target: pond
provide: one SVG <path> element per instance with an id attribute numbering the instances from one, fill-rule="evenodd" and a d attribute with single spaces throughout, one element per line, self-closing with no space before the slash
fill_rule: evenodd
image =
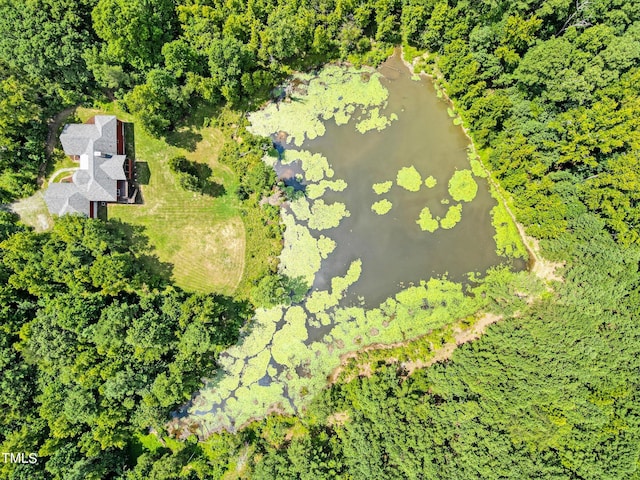
<path id="1" fill-rule="evenodd" d="M 438 98 L 430 80 L 411 75 L 397 53 L 377 70 L 329 66 L 313 74 L 298 74 L 288 86 L 288 100 L 271 104 L 249 116 L 253 133 L 272 137 L 281 148 L 279 158 L 264 158 L 290 183 L 306 192 L 283 206 L 281 212 L 286 229 L 280 267 L 283 274 L 306 279 L 312 290 L 300 304 L 258 310 L 239 343 L 220 355 L 221 369 L 174 419 L 175 431 L 196 432 L 202 437 L 222 429 L 234 431 L 249 421 L 276 411 L 295 414 L 327 383 L 327 378 L 340 363 L 342 356 L 373 343 L 387 344 L 413 338 L 475 314 L 483 305 L 482 296 L 464 294 L 469 272 L 482 274 L 490 267 L 508 261 L 495 251 L 523 252 L 524 248 L 505 244 L 505 229 L 514 228 L 490 194 L 485 173 L 449 105 Z M 511 263 L 517 268 L 524 268 L 524 261 Z"/>
<path id="2" fill-rule="evenodd" d="M 502 261 L 497 254 L 490 212 L 497 202 L 490 196 L 486 178 L 476 178 L 479 187 L 475 199 L 463 205 L 461 221 L 452 229 L 440 228 L 433 233 L 422 231 L 416 223 L 422 209 L 427 205 L 434 216 L 444 217 L 450 205 L 455 203 L 448 193 L 448 182 L 456 170 L 470 169 L 467 153 L 468 140 L 461 127 L 454 125 L 447 113 L 448 104 L 436 96 L 432 82 L 427 79 L 414 80 L 398 55 L 394 55 L 378 69 L 383 75 L 381 82 L 389 92 L 387 111 L 397 113 L 398 119 L 382 131 L 370 131 L 363 135 L 354 129 L 329 123 L 325 136 L 303 143 L 302 147 L 328 157 L 337 178 L 345 179 L 349 187 L 341 192 L 330 192 L 323 197 L 326 202 L 343 201 L 351 214 L 330 232 L 324 232 L 336 241 L 337 246 L 331 257 L 323 262 L 314 284 L 315 288 L 326 289 L 331 278 L 341 274 L 353 260 L 360 258 L 363 264 L 360 279 L 349 290 L 349 294 L 364 297 L 367 306 L 376 306 L 404 285 L 444 274 L 454 281 L 465 281 L 467 272 L 483 272 Z M 422 187 L 417 193 L 395 186 L 386 194 L 377 195 L 372 188 L 373 184 L 396 179 L 399 169 L 412 165 L 425 178 L 431 175 L 438 182 L 431 188 Z M 377 215 L 370 206 L 383 198 L 391 201 L 392 209 L 386 215 Z"/>

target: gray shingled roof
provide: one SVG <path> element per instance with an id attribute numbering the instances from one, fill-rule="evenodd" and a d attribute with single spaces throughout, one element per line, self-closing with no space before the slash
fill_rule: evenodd
<path id="1" fill-rule="evenodd" d="M 87 200 L 96 201 L 117 201 L 116 192 L 117 188 L 116 181 L 108 177 L 102 170 L 91 164 L 90 158 L 90 170 L 77 170 L 73 177 L 74 184 L 78 186 L 79 190 L 86 196 Z"/>
<path id="2" fill-rule="evenodd" d="M 101 134 L 99 138 L 95 140 L 94 146 L 94 150 L 102 153 L 115 154 L 117 153 L 117 120 L 115 116 L 96 116 L 94 119 L 96 127 L 100 130 Z"/>
<path id="3" fill-rule="evenodd" d="M 115 180 L 126 180 L 126 175 L 123 168 L 126 157 L 125 155 L 114 155 L 109 158 L 105 159 L 99 163 L 99 168 L 106 174 L 108 178 Z"/>
<path id="4" fill-rule="evenodd" d="M 66 124 L 60 136 L 60 138 L 65 154 L 70 156 L 75 155 L 80 155 L 87 152 L 90 144 L 100 137 L 100 130 L 93 124 Z"/>
<path id="5" fill-rule="evenodd" d="M 64 150 L 67 155 L 82 155 L 83 160 L 80 168 L 73 174 L 73 183 L 60 183 L 51 185 L 45 193 L 45 200 L 52 214 L 62 215 L 66 213 L 83 213 L 89 216 L 89 201 L 96 201 L 113 202 L 117 200 L 117 180 L 127 180 L 123 167 L 126 159 L 126 155 L 117 155 L 117 117 L 110 115 L 96 115 L 93 124 L 70 124 L 65 126 L 60 138 Z"/>
<path id="6" fill-rule="evenodd" d="M 59 216 L 67 214 L 79 213 L 89 216 L 89 203 L 86 197 L 80 191 L 76 185 L 72 183 L 55 183 L 50 185 L 44 195 L 44 199 L 50 212 Z"/>

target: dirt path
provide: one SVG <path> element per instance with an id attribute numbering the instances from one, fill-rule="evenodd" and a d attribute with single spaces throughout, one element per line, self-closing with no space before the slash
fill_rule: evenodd
<path id="1" fill-rule="evenodd" d="M 44 184 L 44 176 L 47 167 L 47 163 L 51 158 L 54 149 L 58 140 L 58 131 L 63 122 L 74 112 L 77 106 L 71 106 L 57 113 L 48 123 L 48 132 L 45 150 L 47 160 L 40 165 L 37 182 L 40 187 Z"/>
<path id="2" fill-rule="evenodd" d="M 480 338 L 485 332 L 488 326 L 501 320 L 504 317 L 491 313 L 486 313 L 471 327 L 468 329 L 461 330 L 454 335 L 455 342 L 450 342 L 446 344 L 436 352 L 434 356 L 425 361 L 421 360 L 416 360 L 409 362 L 404 362 L 402 365 L 409 376 L 417 369 L 425 368 L 439 362 L 450 359 L 457 347 L 464 344 Z"/>
<path id="3" fill-rule="evenodd" d="M 456 329 L 454 335 L 454 341 L 446 343 L 435 351 L 435 354 L 426 360 L 417 359 L 412 361 L 404 362 L 401 365 L 409 376 L 417 369 L 425 368 L 439 362 L 450 359 L 456 348 L 461 345 L 480 338 L 486 330 L 488 326 L 501 320 L 504 317 L 491 313 L 485 313 L 470 327 L 466 329 Z M 339 381 L 340 377 L 350 359 L 356 359 L 364 353 L 375 350 L 389 350 L 406 346 L 419 338 L 414 338 L 402 342 L 398 342 L 390 344 L 371 344 L 358 351 L 346 353 L 340 357 L 340 365 L 332 372 L 328 378 L 328 384 L 333 384 Z M 370 377 L 373 373 L 370 363 L 365 361 L 365 362 L 358 364 L 359 375 Z M 391 357 L 386 360 L 393 362 L 397 360 Z M 347 382 L 352 379 L 347 379 L 340 382 Z"/>

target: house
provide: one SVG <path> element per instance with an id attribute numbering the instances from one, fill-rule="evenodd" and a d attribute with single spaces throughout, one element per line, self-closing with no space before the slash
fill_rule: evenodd
<path id="1" fill-rule="evenodd" d="M 97 115 L 83 124 L 66 124 L 60 137 L 64 153 L 79 164 L 70 181 L 50 184 L 43 197 L 51 214 L 61 215 L 70 214 L 83 214 L 91 218 L 97 217 L 99 207 L 104 207 L 108 203 L 134 203 L 137 191 L 133 191 L 133 161 L 126 156 L 124 145 L 124 124 L 113 115 Z"/>

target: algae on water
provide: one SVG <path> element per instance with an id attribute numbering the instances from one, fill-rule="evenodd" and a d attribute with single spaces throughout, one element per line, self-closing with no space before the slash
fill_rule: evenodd
<path id="1" fill-rule="evenodd" d="M 375 193 L 379 195 L 389 192 L 391 190 L 393 183 L 392 181 L 386 181 L 384 182 L 376 183 L 372 185 L 372 187 Z"/>
<path id="2" fill-rule="evenodd" d="M 450 229 L 454 227 L 461 219 L 462 213 L 462 204 L 456 204 L 458 205 L 453 205 L 449 207 L 446 214 L 444 218 L 440 220 L 440 226 L 444 229 Z"/>
<path id="3" fill-rule="evenodd" d="M 300 162 L 304 175 L 305 180 L 309 182 L 320 182 L 324 177 L 332 178 L 334 173 L 326 158 L 320 154 L 311 152 L 304 150 L 286 150 L 281 161 L 284 166 L 296 162 Z"/>
<path id="4" fill-rule="evenodd" d="M 350 216 L 350 212 L 346 208 L 345 204 L 339 202 L 335 202 L 331 204 L 327 204 L 322 200 L 316 200 L 311 207 L 311 215 L 308 222 L 309 228 L 317 230 L 323 230 L 337 227 L 342 219 Z"/>
<path id="5" fill-rule="evenodd" d="M 332 239 L 323 235 L 321 235 L 317 241 L 317 245 L 322 259 L 326 259 L 336 248 L 336 242 Z"/>
<path id="6" fill-rule="evenodd" d="M 371 208 L 372 210 L 373 211 L 379 215 L 383 215 L 387 213 L 391 210 L 392 206 L 392 204 L 389 200 L 385 199 L 384 199 L 374 203 Z"/>
<path id="7" fill-rule="evenodd" d="M 286 228 L 284 235 L 284 246 L 280 257 L 281 261 L 281 272 L 292 278 L 302 277 L 311 286 L 316 273 L 320 270 L 322 257 L 317 241 L 310 233 L 308 228 L 297 223 L 294 216 L 282 211 L 282 218 Z"/>
<path id="8" fill-rule="evenodd" d="M 416 222 L 420 227 L 424 231 L 433 232 L 437 230 L 439 225 L 437 220 L 433 217 L 429 207 L 424 207 L 421 212 L 419 218 Z"/>
<path id="9" fill-rule="evenodd" d="M 290 202 L 290 207 L 292 212 L 297 220 L 307 221 L 311 216 L 311 212 L 309 203 L 307 199 L 303 197 L 300 197 Z"/>
<path id="10" fill-rule="evenodd" d="M 357 69 L 353 68 L 347 69 L 336 66 L 327 66 L 316 76 L 300 74 L 294 75 L 294 80 L 307 84 L 306 91 L 293 96 L 287 101 L 271 103 L 261 110 L 248 115 L 251 133 L 267 137 L 279 132 L 286 132 L 288 141 L 299 147 L 306 141 L 322 136 L 326 131 L 324 121 L 332 119 L 339 125 L 348 123 L 357 109 L 361 110 L 361 119 L 356 126 L 362 134 L 372 129 L 381 130 L 397 117 L 380 114 L 380 109 L 385 107 L 389 91 L 380 83 L 380 74 L 368 68 Z"/>
<path id="11" fill-rule="evenodd" d="M 404 188 L 409 191 L 414 192 L 419 191 L 422 184 L 422 178 L 420 174 L 413 165 L 409 167 L 404 167 L 400 169 L 397 175 L 396 181 L 398 185 Z"/>
<path id="12" fill-rule="evenodd" d="M 305 189 L 306 194 L 309 199 L 315 199 L 319 198 L 323 196 L 328 189 L 335 192 L 342 192 L 347 188 L 347 184 L 343 179 L 339 179 L 334 181 L 326 180 L 321 180 L 320 182 L 307 185 Z"/>
<path id="13" fill-rule="evenodd" d="M 397 120 L 397 115 L 392 114 L 388 117 L 380 115 L 379 108 L 373 108 L 369 113 L 368 117 L 356 123 L 356 128 L 359 132 L 364 134 L 369 131 L 374 130 L 380 131 L 385 129 L 386 127 L 390 125 L 392 121 Z"/>
<path id="14" fill-rule="evenodd" d="M 474 179 L 470 170 L 465 169 L 463 170 L 457 170 L 449 181 L 448 188 L 449 193 L 455 201 L 461 201 L 470 202 L 475 198 L 478 190 L 478 186 Z"/>
<path id="15" fill-rule="evenodd" d="M 428 188 L 432 188 L 436 186 L 437 184 L 437 180 L 431 175 L 427 177 L 424 182 L 426 187 Z"/>

